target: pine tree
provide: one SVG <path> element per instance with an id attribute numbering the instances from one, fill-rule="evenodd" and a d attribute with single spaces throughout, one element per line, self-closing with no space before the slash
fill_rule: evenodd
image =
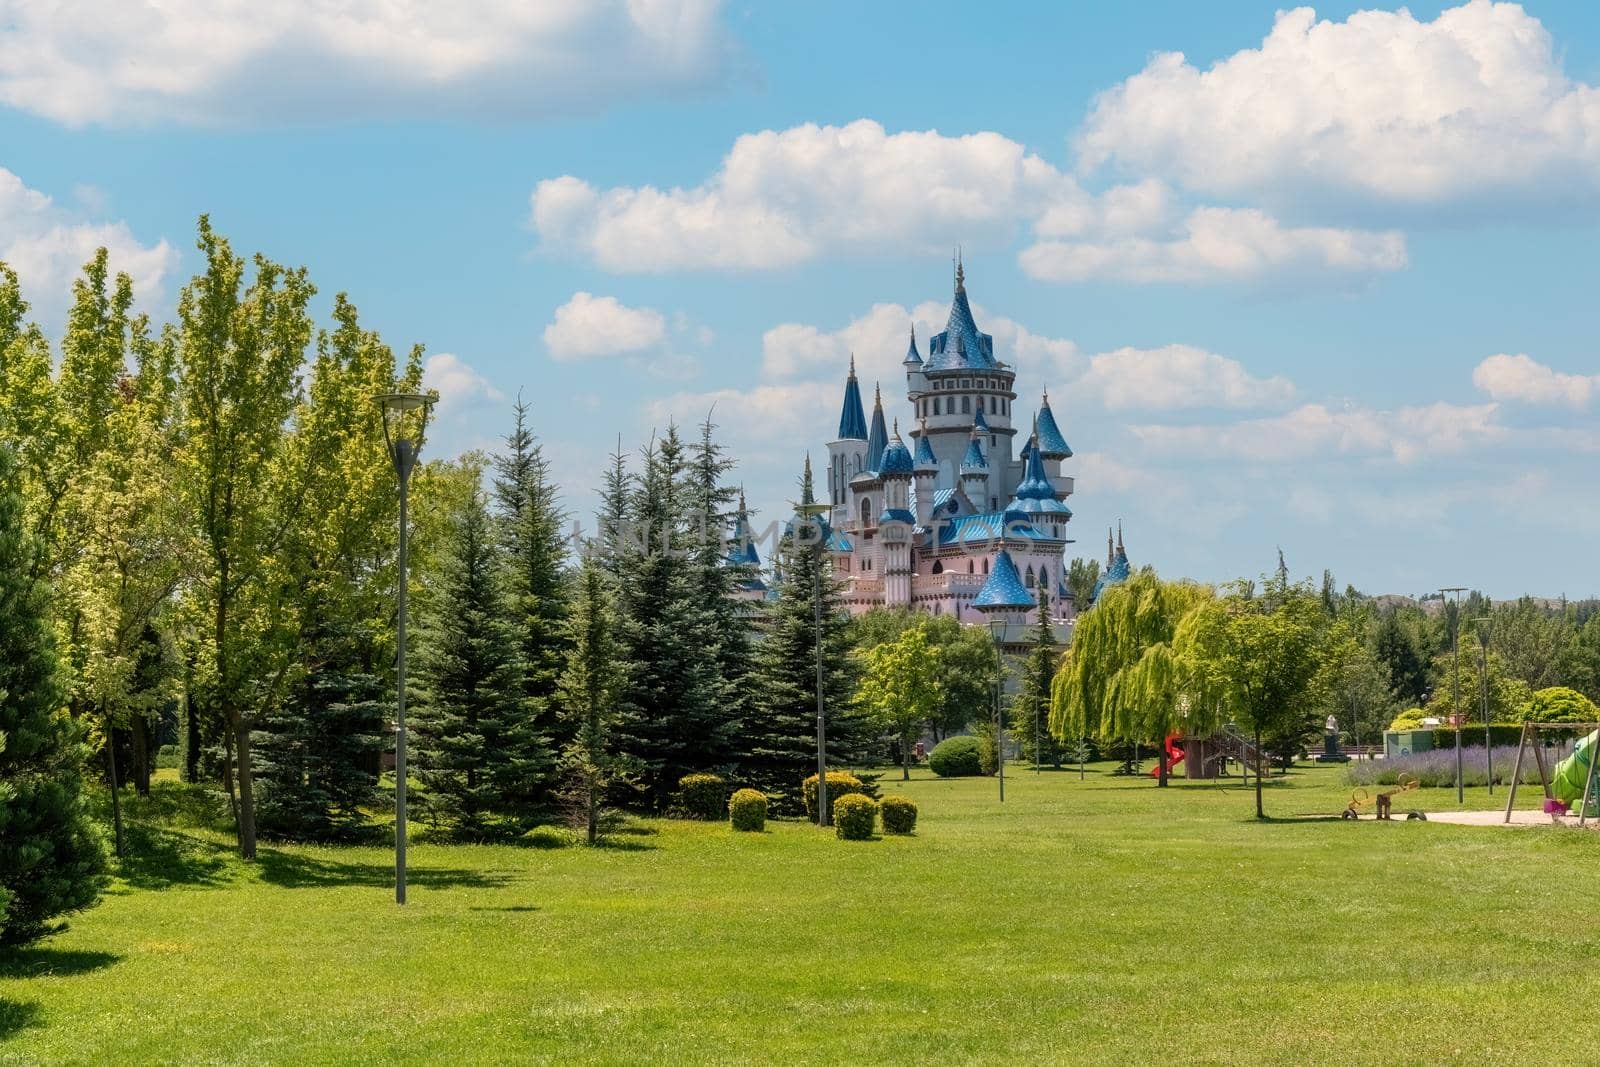
<path id="1" fill-rule="evenodd" d="M 687 548 L 701 612 L 700 625 L 703 654 L 715 664 L 713 701 L 720 710 L 722 736 L 735 748 L 748 709 L 751 630 L 749 611 L 734 596 L 737 583 L 756 577 L 751 567 L 732 560 L 728 535 L 737 493 L 724 479 L 734 464 L 714 438 L 714 426 L 708 417 L 701 427 L 700 439 L 693 446 L 686 494 L 692 539 Z"/>
<path id="2" fill-rule="evenodd" d="M 439 588 L 424 619 L 418 639 L 417 775 L 425 791 L 418 801 L 425 817 L 467 839 L 501 835 L 526 829 L 540 812 L 529 806 L 530 784 L 548 775 L 550 757 L 523 695 L 523 667 L 505 607 L 503 561 L 492 539 L 486 501 L 476 491 L 455 519 L 450 549 L 442 563 Z"/>
<path id="3" fill-rule="evenodd" d="M 821 579 L 823 691 L 826 718 L 829 766 L 834 767 L 858 762 L 871 743 L 874 731 L 854 707 L 855 678 L 852 628 L 826 555 L 816 552 L 809 537 L 796 535 L 806 520 L 798 519 L 778 548 L 777 600 L 770 607 L 762 640 L 756 645 L 750 679 L 753 705 L 741 736 L 742 776 L 751 786 L 769 794 L 778 810 L 793 813 L 803 810 L 801 788 L 804 778 L 816 772 L 817 754 L 817 585 Z M 802 503 L 812 501 L 809 462 L 802 488 Z"/>
<path id="4" fill-rule="evenodd" d="M 614 752 L 614 732 L 619 720 L 615 703 L 620 681 L 614 638 L 612 596 L 606 576 L 594 558 L 586 557 L 577 578 L 570 624 L 571 644 L 560 685 L 559 702 L 571 736 L 563 756 L 562 767 L 571 780 L 573 803 L 589 844 L 597 844 L 603 828 L 603 806 L 606 795 L 628 780 L 628 764 Z"/>
<path id="5" fill-rule="evenodd" d="M 1051 688 L 1060 657 L 1050 622 L 1047 588 L 1041 585 L 1039 591 L 1038 620 L 1034 629 L 1034 641 L 1022 673 L 1022 686 L 1011 707 L 1011 731 L 1024 757 L 1038 764 L 1048 763 L 1059 769 L 1067 753 L 1067 746 L 1050 731 L 1050 704 Z"/>
<path id="6" fill-rule="evenodd" d="M 100 844 L 82 805 L 80 794 L 84 751 L 80 729 L 63 711 L 66 694 L 56 660 L 54 638 L 46 617 L 46 589 L 28 574 L 35 558 L 24 534 L 21 496 L 16 489 L 16 469 L 9 449 L 0 444 L 0 732 L 7 740 L 0 754 L 0 785 L 6 794 L 0 816 L 0 886 L 10 898 L 0 935 L 0 942 L 16 943 L 42 935 L 57 916 L 88 906 L 97 899 L 105 860 Z"/>
<path id="7" fill-rule="evenodd" d="M 646 450 L 644 471 L 635 488 L 629 520 L 641 534 L 623 544 L 619 644 L 628 667 L 621 694 L 623 720 L 618 733 L 621 751 L 639 763 L 646 804 L 653 811 L 665 810 L 680 779 L 690 773 L 722 765 L 728 756 L 728 725 L 718 701 L 717 664 L 703 649 L 705 608 L 687 548 L 686 453 L 674 427 Z"/>
<path id="8" fill-rule="evenodd" d="M 541 749 L 558 753 L 571 736 L 556 714 L 554 702 L 570 641 L 566 618 L 564 518 L 542 449 L 527 427 L 528 406 L 519 400 L 514 409 L 515 425 L 506 439 L 506 451 L 495 459 L 494 495 L 501 543 L 506 564 L 508 621 L 518 639 L 523 672 L 522 692 L 532 719 L 532 729 L 542 736 Z M 528 780 L 525 802 L 532 807 L 549 807 L 556 783 L 553 759 L 544 773 Z"/>

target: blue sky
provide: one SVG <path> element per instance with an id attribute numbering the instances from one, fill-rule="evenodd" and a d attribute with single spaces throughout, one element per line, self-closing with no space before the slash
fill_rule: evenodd
<path id="1" fill-rule="evenodd" d="M 777 517 L 808 447 L 817 458 L 834 430 L 847 351 L 904 414 L 898 366 L 908 322 L 924 337 L 949 300 L 951 246 L 963 246 L 971 296 L 1030 407 L 1044 386 L 1075 450 L 1075 531 L 1087 555 L 1119 519 L 1136 562 L 1213 581 L 1269 569 L 1281 544 L 1293 569 L 1394 593 L 1470 584 L 1498 596 L 1600 593 L 1591 544 L 1600 532 L 1594 251 L 1600 159 L 1600 12 L 1583 3 L 1371 9 L 1343 3 L 1279 15 L 1265 3 L 1101 5 L 721 4 L 706 0 L 514 5 L 355 4 L 338 20 L 311 5 L 77 4 L 74 13 L 13 0 L 0 18 L 0 255 L 19 270 L 44 324 L 56 330 L 73 267 L 104 241 L 161 312 L 195 266 L 193 220 L 203 210 L 238 246 L 309 267 L 325 299 L 343 289 L 393 345 L 426 342 L 444 400 L 434 449 L 492 446 L 520 388 L 575 511 L 590 512 L 599 471 L 619 432 L 630 447 L 670 417 L 693 423 L 713 404 L 755 507 Z"/>

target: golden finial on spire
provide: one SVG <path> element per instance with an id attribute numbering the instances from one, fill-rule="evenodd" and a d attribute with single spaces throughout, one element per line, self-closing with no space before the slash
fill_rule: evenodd
<path id="1" fill-rule="evenodd" d="M 881 383 L 875 382 L 875 407 L 881 408 Z"/>

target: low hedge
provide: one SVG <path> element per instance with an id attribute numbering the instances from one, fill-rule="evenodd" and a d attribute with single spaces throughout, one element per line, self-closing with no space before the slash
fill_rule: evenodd
<path id="1" fill-rule="evenodd" d="M 679 779 L 678 807 L 686 817 L 713 821 L 722 819 L 727 812 L 728 794 L 727 782 L 720 776 L 710 773 L 695 773 Z"/>
<path id="2" fill-rule="evenodd" d="M 1523 727 L 1519 724 L 1494 723 L 1489 727 L 1493 746 L 1517 745 L 1521 738 Z M 1463 748 L 1482 748 L 1484 744 L 1484 729 L 1482 723 L 1473 724 L 1469 722 L 1461 728 L 1461 741 Z M 1454 749 L 1456 742 L 1456 730 L 1446 725 L 1432 729 L 1434 749 Z"/>
<path id="3" fill-rule="evenodd" d="M 766 821 L 768 804 L 766 795 L 754 789 L 744 788 L 734 793 L 729 803 L 729 816 L 732 829 L 736 831 L 753 832 L 762 832 Z"/>
<path id="4" fill-rule="evenodd" d="M 908 798 L 900 795 L 889 795 L 880 800 L 879 807 L 884 834 L 910 834 L 914 832 L 918 813 L 917 805 Z"/>
<path id="5" fill-rule="evenodd" d="M 838 838 L 846 840 L 868 840 L 872 838 L 879 806 L 871 799 L 861 794 L 844 794 L 833 805 L 833 818 Z"/>
<path id="6" fill-rule="evenodd" d="M 945 739 L 934 747 L 928 758 L 928 764 L 935 774 L 942 777 L 977 776 L 982 774 L 978 738 L 968 735 L 964 735 Z"/>
<path id="7" fill-rule="evenodd" d="M 867 796 L 868 791 L 863 782 L 855 775 L 845 771 L 830 771 L 827 776 L 828 786 L 829 818 L 832 819 L 835 801 L 840 797 L 853 794 Z M 817 777 L 814 773 L 803 781 L 804 803 L 808 818 L 815 823 L 817 815 Z"/>

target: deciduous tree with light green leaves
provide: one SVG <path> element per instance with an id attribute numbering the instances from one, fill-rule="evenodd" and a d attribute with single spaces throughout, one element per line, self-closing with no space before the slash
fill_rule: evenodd
<path id="1" fill-rule="evenodd" d="M 303 269 L 286 269 L 258 255 L 247 285 L 245 263 L 202 215 L 197 243 L 206 268 L 183 289 L 178 306 L 179 364 L 182 372 L 177 457 L 180 484 L 200 548 L 195 576 L 198 613 L 207 618 L 200 645 L 204 698 L 225 725 L 238 781 L 237 814 L 240 853 L 248 860 L 256 856 L 256 827 L 251 739 L 262 711 L 281 698 L 295 654 L 292 574 L 284 568 L 281 549 L 304 515 L 305 472 L 293 465 L 287 424 L 300 398 L 299 372 L 313 329 L 306 309 L 314 290 Z"/>
<path id="2" fill-rule="evenodd" d="M 1216 705 L 1198 689 L 1199 680 L 1173 647 L 1182 620 L 1214 599 L 1212 587 L 1189 582 L 1167 582 L 1146 571 L 1105 590 L 1092 609 L 1078 618 L 1071 645 L 1051 686 L 1051 728 L 1059 739 L 1068 740 L 1090 735 L 1100 739 L 1160 743 L 1167 734 L 1183 730 L 1200 734 L 1215 725 Z M 1166 786 L 1168 766 L 1162 749 L 1158 784 Z"/>
<path id="3" fill-rule="evenodd" d="M 909 780 L 912 743 L 916 733 L 942 703 L 944 662 L 941 648 L 932 643 L 925 626 L 913 626 L 893 641 L 877 645 L 865 651 L 863 669 L 856 693 L 857 705 L 882 729 L 898 738 L 904 780 Z"/>
<path id="4" fill-rule="evenodd" d="M 1263 593 L 1255 594 L 1253 583 L 1239 583 L 1228 595 L 1200 603 L 1182 619 L 1172 642 L 1173 661 L 1184 674 L 1200 706 L 1225 708 L 1253 734 L 1257 759 L 1255 793 L 1257 818 L 1265 818 L 1262 795 L 1262 740 L 1287 732 L 1305 720 L 1315 698 L 1315 681 L 1320 664 L 1318 641 L 1323 614 L 1320 600 L 1308 584 L 1292 584 L 1280 573 L 1278 577 L 1263 581 Z"/>

